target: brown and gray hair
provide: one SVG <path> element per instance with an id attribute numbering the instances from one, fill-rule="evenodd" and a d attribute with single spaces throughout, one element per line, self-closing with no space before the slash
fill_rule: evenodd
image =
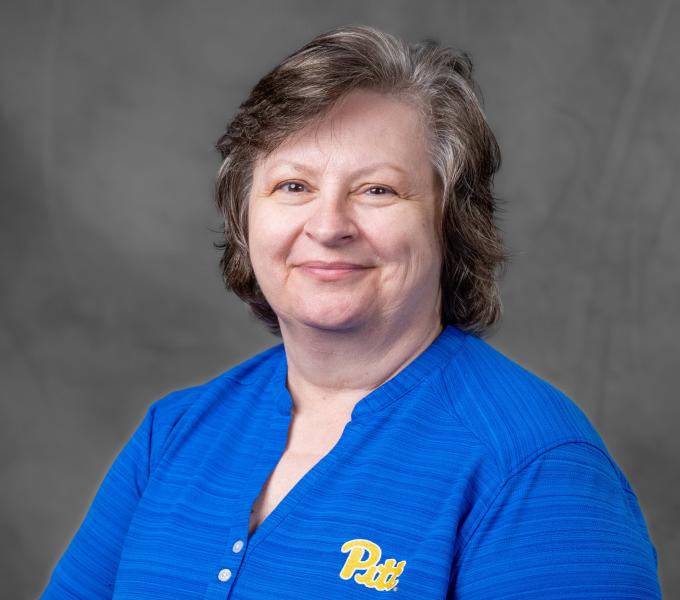
<path id="1" fill-rule="evenodd" d="M 258 157 L 266 157 L 292 134 L 324 116 L 337 102 L 353 89 L 365 89 L 392 95 L 409 102 L 419 109 L 427 126 L 431 162 L 437 174 L 441 195 L 441 223 L 439 233 L 442 255 L 440 284 L 442 293 L 441 320 L 444 326 L 452 324 L 469 333 L 481 335 L 502 316 L 498 280 L 508 259 L 494 216 L 498 209 L 498 200 L 492 193 L 493 178 L 501 163 L 500 150 L 481 108 L 481 94 L 472 76 L 472 63 L 469 55 L 428 40 L 412 44 L 370 26 L 352 25 L 335 28 L 319 35 L 285 59 L 257 83 L 215 145 L 223 158 L 215 183 L 215 202 L 223 217 L 224 239 L 215 246 L 223 251 L 220 266 L 225 285 L 245 302 L 274 335 L 280 336 L 279 321 L 257 283 L 249 258 L 247 210 L 254 165 Z"/>

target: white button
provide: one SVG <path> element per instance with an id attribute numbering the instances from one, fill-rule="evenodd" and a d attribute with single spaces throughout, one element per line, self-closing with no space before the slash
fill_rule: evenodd
<path id="1" fill-rule="evenodd" d="M 240 552 L 244 545 L 243 541 L 239 539 L 233 544 L 232 549 L 234 553 L 236 553 Z"/>
<path id="2" fill-rule="evenodd" d="M 231 577 L 232 573 L 230 569 L 224 568 L 226 569 L 222 569 L 218 574 L 218 577 L 219 581 L 224 582 L 228 581 Z"/>

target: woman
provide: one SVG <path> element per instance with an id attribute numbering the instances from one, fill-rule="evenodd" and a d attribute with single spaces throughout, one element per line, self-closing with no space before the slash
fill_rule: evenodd
<path id="1" fill-rule="evenodd" d="M 281 598 L 370 598 L 385 590 L 405 598 L 659 598 L 656 555 L 632 487 L 585 416 L 563 393 L 492 348 L 481 337 L 502 313 L 496 281 L 506 257 L 495 221 L 491 182 L 500 162 L 499 150 L 478 103 L 468 57 L 430 42 L 411 45 L 373 28 L 353 25 L 323 33 L 282 62 L 257 84 L 218 143 L 223 159 L 216 186 L 217 204 L 226 222 L 221 267 L 227 284 L 283 342 L 198 387 L 176 391 L 155 403 L 107 475 L 81 527 L 54 572 L 43 598 Z"/>

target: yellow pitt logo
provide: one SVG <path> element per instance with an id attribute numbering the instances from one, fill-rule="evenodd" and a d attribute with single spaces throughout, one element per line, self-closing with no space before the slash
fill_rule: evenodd
<path id="1" fill-rule="evenodd" d="M 393 558 L 385 560 L 383 564 L 378 564 L 382 554 L 381 548 L 375 543 L 365 539 L 353 539 L 344 543 L 341 548 L 342 552 L 349 554 L 339 575 L 342 579 L 349 580 L 354 574 L 354 581 L 367 587 L 382 591 L 392 590 L 396 585 L 399 577 L 402 573 L 406 564 L 405 560 L 398 562 Z M 355 575 L 358 570 L 363 572 Z"/>

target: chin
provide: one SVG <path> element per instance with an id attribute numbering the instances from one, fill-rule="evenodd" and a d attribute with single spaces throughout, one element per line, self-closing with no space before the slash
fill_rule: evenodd
<path id="1" fill-rule="evenodd" d="M 335 331 L 351 330 L 361 326 L 366 321 L 359 318 L 342 318 L 332 319 L 327 317 L 301 319 L 298 321 L 309 327 L 322 330 Z"/>
<path id="2" fill-rule="evenodd" d="M 330 308 L 321 309 L 317 306 L 314 310 L 299 312 L 291 315 L 285 319 L 305 326 L 322 330 L 335 331 L 350 330 L 360 327 L 369 320 L 369 316 L 365 310 L 349 311 L 346 308 L 342 310 L 334 310 Z"/>
<path id="3" fill-rule="evenodd" d="M 330 293 L 323 291 L 315 293 L 308 293 L 305 289 L 305 293 L 290 294 L 285 297 L 279 296 L 280 302 L 271 305 L 281 321 L 295 328 L 300 326 L 335 331 L 358 329 L 366 325 L 380 317 L 379 305 L 376 301 L 376 294 L 373 290 L 369 292 L 357 293 L 338 292 Z"/>

